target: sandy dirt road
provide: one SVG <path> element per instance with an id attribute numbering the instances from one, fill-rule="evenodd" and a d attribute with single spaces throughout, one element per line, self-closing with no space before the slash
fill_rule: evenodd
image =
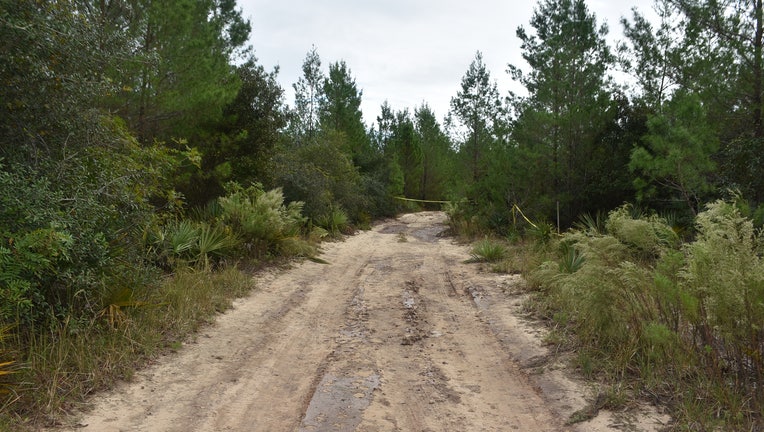
<path id="1" fill-rule="evenodd" d="M 477 264 L 467 264 L 469 249 L 439 235 L 446 230 L 444 214 L 437 212 L 421 212 L 378 224 L 371 230 L 324 246 L 325 264 L 303 262 L 289 269 L 257 276 L 257 288 L 179 352 L 137 374 L 134 380 L 92 400 L 92 409 L 78 419 L 72 430 L 92 431 L 540 431 L 650 430 L 665 418 L 640 415 L 653 424 L 644 427 L 635 419 L 603 413 L 592 421 L 570 427 L 564 424 L 571 413 L 585 406 L 592 393 L 549 362 L 538 331 L 517 317 L 519 298 L 505 294 L 520 282 L 519 277 L 480 272 Z"/>

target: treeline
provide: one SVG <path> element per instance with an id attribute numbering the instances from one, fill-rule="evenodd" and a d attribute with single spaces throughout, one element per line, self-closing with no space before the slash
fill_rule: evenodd
<path id="1" fill-rule="evenodd" d="M 733 191 L 741 210 L 759 226 L 764 222 L 763 129 L 762 2 L 659 0 L 654 3 L 660 21 L 651 23 L 636 11 L 622 21 L 625 39 L 614 48 L 606 43 L 607 30 L 581 0 L 540 0 L 528 25 L 517 29 L 527 67 L 509 64 L 507 73 L 526 90 L 523 95 L 501 94 L 478 53 L 464 75 L 448 116 L 440 122 L 426 102 L 412 111 L 383 104 L 377 121 L 367 126 L 360 111 L 362 93 L 343 59 L 324 67 L 315 46 L 307 53 L 291 105 L 277 81 L 278 69 L 267 71 L 257 60 L 249 44 L 250 26 L 233 0 L 98 0 L 34 1 L 0 0 L 0 327 L 0 342 L 14 341 L 0 362 L 0 381 L 16 383 L 8 368 L 24 365 L 38 334 L 70 335 L 117 326 L 147 302 L 162 275 L 190 268 L 206 272 L 241 259 L 250 262 L 281 256 L 312 256 L 316 241 L 410 208 L 396 197 L 450 201 L 453 226 L 467 233 L 519 234 L 525 227 L 514 222 L 518 207 L 531 219 L 569 227 L 583 214 L 606 212 L 629 202 L 670 217 L 674 227 L 691 227 L 706 204 Z M 633 77 L 628 85 L 613 80 L 616 70 Z M 1 388 L 15 402 L 21 390 L 11 385 Z M 48 389 L 54 399 L 63 386 Z"/>
<path id="2" fill-rule="evenodd" d="M 625 37 L 614 49 L 606 43 L 607 27 L 596 20 L 583 1 L 540 1 L 528 26 L 516 30 L 528 68 L 509 64 L 510 76 L 525 88 L 525 94 L 501 99 L 478 55 L 462 81 L 462 90 L 452 101 L 452 116 L 461 124 L 463 134 L 451 137 L 462 158 L 463 194 L 489 228 L 502 230 L 515 203 L 532 217 L 568 227 L 582 214 L 607 211 L 629 202 L 673 216 L 678 223 L 688 226 L 705 204 L 732 191 L 739 191 L 748 202 L 747 209 L 759 225 L 764 221 L 763 190 L 760 159 L 762 152 L 762 6 L 757 2 L 665 0 L 653 4 L 660 21 L 652 22 L 636 11 L 622 21 Z M 632 78 L 628 85 L 613 80 L 614 72 L 625 72 Z"/>

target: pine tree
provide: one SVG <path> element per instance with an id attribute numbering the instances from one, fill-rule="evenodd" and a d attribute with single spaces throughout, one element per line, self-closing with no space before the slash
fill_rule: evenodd
<path id="1" fill-rule="evenodd" d="M 345 139 L 345 151 L 353 158 L 355 165 L 360 165 L 370 157 L 371 150 L 366 128 L 363 122 L 361 109 L 362 91 L 358 90 L 355 81 L 352 77 L 349 69 L 344 61 L 340 61 L 329 65 L 329 76 L 324 79 L 322 92 L 324 96 L 319 107 L 319 116 L 322 130 L 335 132 L 343 134 Z"/>
<path id="2" fill-rule="evenodd" d="M 303 75 L 293 86 L 295 93 L 295 102 L 290 124 L 292 137 L 296 144 L 305 145 L 315 141 L 320 125 L 319 109 L 325 97 L 323 92 L 324 76 L 321 70 L 321 60 L 314 45 L 307 54 L 302 66 Z"/>
<path id="3" fill-rule="evenodd" d="M 420 188 L 420 198 L 424 200 L 441 200 L 445 199 L 450 180 L 453 160 L 455 155 L 449 139 L 442 129 L 429 105 L 424 103 L 414 111 L 415 128 L 422 153 Z"/>
<path id="4" fill-rule="evenodd" d="M 665 0 L 659 0 L 655 2 L 654 8 L 660 19 L 658 27 L 654 28 L 653 23 L 634 8 L 631 21 L 625 18 L 621 19 L 627 41 L 619 46 L 620 63 L 628 73 L 636 79 L 637 88 L 636 103 L 644 106 L 652 112 L 660 112 L 664 103 L 670 98 L 672 93 L 678 88 L 681 77 L 681 61 L 685 36 L 679 13 Z"/>
<path id="5" fill-rule="evenodd" d="M 495 127 L 501 115 L 502 107 L 496 83 L 491 80 L 490 73 L 483 62 L 482 53 L 478 51 L 462 79 L 461 88 L 451 100 L 451 112 L 461 125 L 463 133 L 460 151 L 469 158 L 471 182 L 478 182 L 485 173 L 484 164 L 485 154 L 496 138 Z"/>
<path id="6" fill-rule="evenodd" d="M 669 0 L 685 19 L 685 42 L 681 68 L 683 74 L 681 83 L 684 88 L 700 94 L 708 112 L 708 121 L 715 125 L 721 140 L 721 151 L 717 156 L 721 163 L 721 174 L 725 185 L 741 189 L 746 196 L 758 203 L 764 203 L 764 176 L 761 168 L 764 164 L 764 5 L 762 0 L 743 1 L 739 0 Z"/>
<path id="7" fill-rule="evenodd" d="M 514 98 L 519 118 L 515 125 L 514 137 L 520 146 L 524 146 L 545 164 L 539 167 L 544 173 L 537 178 L 547 178 L 544 193 L 552 193 L 550 203 L 559 202 L 562 212 L 562 223 L 568 223 L 584 210 L 577 199 L 578 192 L 587 188 L 589 183 L 606 180 L 594 178 L 588 171 L 589 157 L 599 144 L 598 139 L 614 116 L 616 111 L 608 90 L 612 86 L 608 72 L 614 60 L 606 43 L 607 25 L 597 26 L 595 15 L 590 13 L 584 0 L 543 0 L 538 5 L 531 20 L 534 35 L 521 26 L 517 31 L 517 37 L 521 40 L 524 58 L 532 69 L 525 75 L 517 66 L 509 65 L 509 71 L 513 78 L 525 86 L 530 96 L 523 99 Z M 545 212 L 548 218 L 553 215 L 554 209 L 549 205 Z"/>
<path id="8" fill-rule="evenodd" d="M 178 137 L 190 137 L 221 118 L 223 107 L 235 97 L 240 85 L 231 62 L 243 51 L 250 32 L 250 24 L 235 7 L 235 2 L 230 0 L 180 0 L 172 2 L 142 0 L 134 2 L 108 2 L 108 6 L 118 9 L 111 11 L 100 8 L 101 20 L 111 20 L 109 27 L 115 33 L 128 33 L 134 52 L 130 57 L 117 60 L 110 71 L 112 81 L 120 84 L 120 90 L 108 101 L 113 110 L 128 121 L 142 141 L 146 143 Z M 127 20 L 119 14 L 120 8 L 129 11 Z"/>

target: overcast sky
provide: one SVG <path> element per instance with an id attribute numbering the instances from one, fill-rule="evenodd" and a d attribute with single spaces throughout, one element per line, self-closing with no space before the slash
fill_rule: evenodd
<path id="1" fill-rule="evenodd" d="M 294 105 L 293 85 L 302 74 L 301 67 L 307 53 L 314 44 L 322 61 L 322 68 L 327 74 L 329 64 L 341 60 L 347 63 L 359 89 L 363 91 L 362 111 L 367 126 L 376 121 L 380 106 L 386 99 L 394 110 L 413 109 L 426 101 L 440 120 L 447 114 L 451 97 L 456 95 L 463 77 L 478 50 L 483 53 L 484 62 L 502 93 L 521 89 L 505 72 L 509 63 L 528 69 L 522 58 L 516 28 L 521 25 L 530 29 L 529 22 L 537 1 L 494 0 L 238 0 L 244 16 L 252 23 L 251 43 L 260 62 L 267 70 L 280 66 L 279 81 L 286 92 L 286 103 Z M 636 6 L 642 13 L 651 13 L 653 0 L 587 0 L 588 8 L 595 14 L 599 23 L 606 22 L 609 28 L 611 45 L 622 36 L 621 16 L 631 17 L 631 8 Z"/>

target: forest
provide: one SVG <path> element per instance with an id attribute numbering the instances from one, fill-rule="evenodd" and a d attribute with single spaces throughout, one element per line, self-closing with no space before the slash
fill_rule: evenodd
<path id="1" fill-rule="evenodd" d="M 51 421 L 77 400 L 124 377 L 161 348 L 170 348 L 226 305 L 225 296 L 246 291 L 246 270 L 293 257 L 316 258 L 318 242 L 370 227 L 373 220 L 434 205 L 401 200 L 445 201 L 454 233 L 469 239 L 489 238 L 527 258 L 514 269 L 527 275 L 539 314 L 564 329 L 565 345 L 580 351 L 581 370 L 609 381 L 627 380 L 632 388 L 672 407 L 679 430 L 712 430 L 715 424 L 748 431 L 764 426 L 764 243 L 760 229 L 764 222 L 764 7 L 761 0 L 655 0 L 658 23 L 635 11 L 623 11 L 621 43 L 608 45 L 608 31 L 582 0 L 539 0 L 529 23 L 516 29 L 526 65 L 507 65 L 507 73 L 526 90 L 525 95 L 501 94 L 478 49 L 451 102 L 448 117 L 439 120 L 429 106 L 394 107 L 385 102 L 373 123 L 365 124 L 360 108 L 363 93 L 345 60 L 334 59 L 325 67 L 317 48 L 308 47 L 292 102 L 278 83 L 278 69 L 265 70 L 249 42 L 251 27 L 234 0 L 0 0 L 0 428 Z M 612 78 L 616 70 L 633 78 L 627 85 Z M 196 299 L 178 293 L 198 290 Z"/>

